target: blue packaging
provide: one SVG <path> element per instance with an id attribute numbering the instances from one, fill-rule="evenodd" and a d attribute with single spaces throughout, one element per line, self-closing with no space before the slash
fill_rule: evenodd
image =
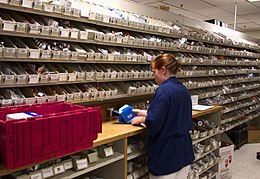
<path id="1" fill-rule="evenodd" d="M 131 123 L 131 120 L 135 117 L 135 113 L 132 111 L 132 107 L 129 105 L 126 105 L 122 106 L 119 110 L 119 122 L 122 123 L 129 123 L 127 124 Z"/>
<path id="2" fill-rule="evenodd" d="M 26 114 L 31 116 L 32 117 L 41 116 L 39 114 L 32 112 L 25 112 Z"/>

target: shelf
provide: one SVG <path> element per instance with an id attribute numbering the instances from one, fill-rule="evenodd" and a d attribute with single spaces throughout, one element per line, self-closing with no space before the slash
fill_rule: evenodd
<path id="1" fill-rule="evenodd" d="M 149 179 L 149 174 L 145 174 L 147 175 L 140 177 L 140 179 Z"/>
<path id="2" fill-rule="evenodd" d="M 94 63 L 101 64 L 107 64 L 105 63 L 112 64 L 143 64 L 148 65 L 152 62 L 146 61 L 148 62 L 130 61 L 124 61 L 122 60 L 118 61 L 100 60 L 88 59 L 84 60 L 78 59 L 80 60 L 62 60 L 54 59 L 30 58 L 14 58 L 4 57 L 0 57 L 1 62 L 2 61 L 19 62 L 40 62 L 59 63 L 90 63 L 96 64 Z M 260 66 L 260 64 L 223 64 L 205 63 L 199 63 L 201 62 L 195 63 L 182 62 L 180 63 L 184 66 L 198 65 L 196 66 Z M 257 72 L 252 72 L 255 73 L 259 73 Z M 249 73 L 251 73 L 250 71 Z"/>
<path id="3" fill-rule="evenodd" d="M 256 77 L 255 79 L 251 79 L 243 80 L 243 82 L 239 81 L 241 82 L 235 82 L 237 81 L 228 83 L 220 84 L 212 85 L 202 86 L 190 87 L 186 87 L 189 89 L 197 89 L 208 88 L 212 87 L 221 86 L 233 84 L 237 84 L 250 82 L 259 81 L 259 79 L 258 78 L 260 77 Z"/>
<path id="4" fill-rule="evenodd" d="M 181 64 L 184 66 L 192 65 L 203 66 L 260 66 L 260 63 L 256 62 L 252 64 L 249 64 L 252 62 L 241 61 L 237 61 L 237 64 L 233 64 L 233 61 L 226 60 L 226 64 L 222 63 L 218 62 L 220 61 L 215 60 L 209 61 L 211 60 L 203 60 L 201 63 L 200 60 L 195 59 L 191 59 L 192 61 L 196 61 L 194 62 L 186 62 L 186 60 L 183 62 L 181 59 Z M 230 63 L 232 64 L 227 64 Z"/>
<path id="5" fill-rule="evenodd" d="M 203 51 L 192 50 L 182 49 L 183 48 L 180 49 L 173 46 L 169 47 L 155 46 L 140 44 L 134 44 L 122 43 L 106 42 L 102 42 L 94 40 L 76 39 L 64 37 L 59 37 L 48 35 L 36 34 L 24 33 L 20 32 L 6 31 L 0 30 L 0 35 L 5 35 L 19 37 L 34 38 L 45 39 L 49 39 L 54 40 L 71 42 L 80 43 L 88 43 L 93 44 L 110 46 L 119 47 L 137 48 L 140 49 L 158 50 L 162 50 L 172 52 L 177 52 L 175 51 L 181 52 L 196 53 L 210 55 L 217 55 L 228 56 L 237 57 L 256 58 L 260 57 L 258 56 L 241 55 L 229 54 L 217 53 L 211 53 Z"/>
<path id="6" fill-rule="evenodd" d="M 202 77 L 208 76 L 206 77 L 213 77 L 228 76 L 237 75 L 252 74 L 259 74 L 260 72 L 251 73 L 247 72 L 243 72 L 239 73 L 235 73 L 231 74 L 233 73 L 221 74 L 200 74 L 192 75 L 188 75 L 182 74 L 184 75 L 178 75 L 177 73 L 176 77 L 179 78 L 189 78 L 187 77 L 191 78 Z"/>
<path id="7" fill-rule="evenodd" d="M 109 27 L 114 28 L 124 29 L 126 28 L 131 31 L 144 33 L 168 37 L 179 37 L 172 34 L 170 34 L 162 33 L 145 29 L 135 28 L 129 26 L 125 26 L 111 23 L 107 23 L 90 19 L 85 17 L 72 17 L 74 16 L 59 13 L 51 12 L 46 12 L 42 10 L 38 10 L 30 8 L 23 7 L 10 5 L 8 4 L 0 3 L 1 5 L 0 9 L 1 8 L 11 10 L 28 13 L 46 16 L 53 17 L 80 22 L 98 25 L 101 26 Z"/>
<path id="8" fill-rule="evenodd" d="M 36 62 L 53 63 L 75 63 L 82 64 L 80 63 L 89 64 L 120 64 L 120 65 L 124 64 L 131 65 L 131 64 L 136 65 L 150 65 L 151 62 L 147 62 L 129 61 L 117 61 L 99 60 L 66 60 L 48 59 L 44 59 L 38 58 L 40 59 L 30 58 L 10 58 L 0 57 L 0 61 L 9 62 Z"/>
<path id="9" fill-rule="evenodd" d="M 184 36 L 180 35 L 176 35 L 171 33 L 165 33 L 153 30 L 146 29 L 134 28 L 129 26 L 125 26 L 113 23 L 108 23 L 99 21 L 98 23 L 97 21 L 97 25 L 98 25 L 106 27 L 121 29 L 126 29 L 130 31 L 143 33 L 148 34 L 160 36 L 174 38 L 181 38 Z"/>
<path id="10" fill-rule="evenodd" d="M 248 122 L 260 116 L 260 113 L 259 115 L 251 119 L 247 119 L 242 121 L 238 121 L 236 124 L 222 130 L 221 133 L 227 132 L 228 131 L 238 126 Z M 238 120 L 237 118 L 236 120 Z"/>
<path id="11" fill-rule="evenodd" d="M 28 13 L 40 15 L 51 17 L 54 17 L 64 19 L 87 23 L 96 24 L 96 21 L 87 18 L 81 17 L 77 17 L 75 16 L 58 13 L 53 12 L 49 12 L 41 10 L 34 9 L 20 6 L 15 5 L 11 5 L 3 3 L 0 3 L 0 8 L 5 9 L 16 11 Z"/>
<path id="12" fill-rule="evenodd" d="M 79 43 L 86 43 L 93 44 L 110 46 L 121 47 L 135 48 L 142 49 L 147 49 L 158 50 L 158 47 L 160 50 L 171 51 L 180 51 L 172 47 L 167 47 L 169 48 L 164 47 L 154 46 L 145 45 L 141 44 L 139 45 L 124 43 L 118 43 L 101 41 L 91 40 L 80 39 L 76 39 L 65 37 L 59 37 L 48 35 L 36 34 L 24 33 L 20 32 L 6 31 L 0 30 L 0 35 L 4 35 L 20 37 L 32 38 L 47 39 L 62 41 L 72 42 Z"/>
<path id="13" fill-rule="evenodd" d="M 72 103 L 76 103 L 87 106 L 95 105 L 99 105 L 104 104 L 109 102 L 109 103 L 121 101 L 125 101 L 130 102 L 128 101 L 133 100 L 140 99 L 140 97 L 145 98 L 151 98 L 153 94 L 148 94 L 136 95 L 132 95 L 124 94 L 122 95 L 118 95 L 115 97 L 106 98 L 98 99 L 94 101 L 86 101 L 82 100 L 78 101 L 72 101 Z"/>
<path id="14" fill-rule="evenodd" d="M 244 106 L 236 106 L 236 108 L 228 111 L 223 111 L 222 109 L 221 114 L 225 114 L 236 110 L 250 106 L 256 104 L 260 102 L 258 101 L 254 101 L 256 102 L 251 102 L 251 103 Z"/>
<path id="15" fill-rule="evenodd" d="M 249 98 L 256 96 L 259 96 L 260 94 L 252 94 L 250 95 L 241 97 L 241 98 L 236 100 L 230 101 L 228 101 L 222 100 L 222 102 L 217 104 L 218 105 L 223 105 L 231 103 L 236 102 Z M 260 93 L 259 91 L 258 93 Z"/>
<path id="16" fill-rule="evenodd" d="M 244 118 L 244 115 L 246 114 L 244 114 L 240 115 L 239 117 L 237 117 L 231 121 L 221 124 L 222 125 L 223 125 L 234 122 L 237 120 L 236 124 L 232 125 L 228 127 L 226 127 L 222 126 L 223 129 L 222 129 L 221 133 L 226 132 L 242 124 L 247 123 L 247 122 L 252 120 L 260 116 L 260 114 L 256 115 L 251 118 L 248 117 L 248 118 L 241 120 L 240 119 Z M 260 108 L 256 108 L 258 109 L 255 109 L 249 112 L 248 114 L 257 111 L 255 110 L 259 110 Z"/>
<path id="17" fill-rule="evenodd" d="M 228 44 L 215 42 L 208 40 L 204 40 L 199 38 L 199 39 L 194 38 L 190 37 L 186 37 L 190 40 L 199 41 L 206 43 L 212 44 L 214 45 L 218 45 L 228 47 L 230 47 L 244 49 L 250 50 L 258 52 L 260 51 L 259 47 L 258 49 L 254 48 L 240 46 Z"/>
<path id="18" fill-rule="evenodd" d="M 255 89 L 260 88 L 260 84 L 256 86 L 244 87 L 242 87 L 235 91 L 230 91 L 229 93 L 229 91 L 224 93 L 222 90 L 220 93 L 212 94 L 212 92 L 208 92 L 207 94 L 211 94 L 212 95 L 208 95 L 204 97 L 200 97 L 199 95 L 199 100 L 202 99 L 214 97 L 220 95 L 224 95 L 236 93 L 240 92 L 247 91 Z M 197 95 L 196 93 L 195 95 Z"/>
<path id="19" fill-rule="evenodd" d="M 138 151 L 140 152 L 136 152 L 128 154 L 127 159 L 127 160 L 131 160 L 138 157 L 143 155 L 146 154 L 146 151 Z"/>
<path id="20" fill-rule="evenodd" d="M 212 152 L 213 152 L 221 147 L 219 145 L 218 147 L 207 152 L 202 154 L 199 158 L 194 160 L 194 162 L 195 162 L 207 155 L 211 153 Z"/>
<path id="21" fill-rule="evenodd" d="M 118 153 L 119 152 L 114 152 L 114 155 L 110 157 L 102 159 L 100 157 L 98 162 L 91 164 L 89 164 L 88 168 L 78 171 L 68 170 L 61 174 L 51 177 L 49 178 L 52 179 L 69 179 L 77 177 L 92 171 L 105 166 L 118 161 L 124 159 L 124 154 Z"/>
<path id="22" fill-rule="evenodd" d="M 213 164 L 214 165 L 209 166 L 205 169 L 199 173 L 199 175 L 203 174 L 203 173 L 213 167 L 220 162 L 218 161 Z"/>
<path id="23" fill-rule="evenodd" d="M 210 55 L 220 55 L 224 56 L 237 57 L 253 58 L 255 59 L 259 57 L 258 56 L 252 57 L 254 56 L 244 55 L 239 55 L 231 54 L 215 53 L 211 53 L 203 51 L 199 51 L 184 49 L 176 49 L 173 51 L 185 52 L 192 53 L 196 53 Z"/>
<path id="24" fill-rule="evenodd" d="M 215 172 L 213 175 L 208 178 L 209 179 L 211 179 L 215 177 L 216 175 L 217 177 L 218 172 Z"/>
<path id="25" fill-rule="evenodd" d="M 60 41 L 64 41 L 80 43 L 87 43 L 94 44 L 97 42 L 94 40 L 76 39 L 65 37 L 60 37 L 48 35 L 38 34 L 25 33 L 21 32 L 10 31 L 6 31 L 0 30 L 0 35 L 5 35 L 9 36 L 22 37 L 30 38 L 47 39 L 56 40 Z"/>
<path id="26" fill-rule="evenodd" d="M 138 32 L 155 35 L 167 37 L 176 38 L 186 38 L 190 40 L 196 41 L 200 41 L 206 43 L 228 47 L 251 50 L 254 51 L 259 52 L 259 49 L 229 44 L 213 42 L 214 41 L 207 40 L 200 38 L 195 38 L 187 36 L 181 35 L 182 34 L 177 35 L 165 33 L 161 33 L 156 31 L 146 29 L 134 28 L 129 26 L 125 26 L 112 23 L 107 23 L 89 19 L 90 18 L 78 17 L 73 17 L 72 15 L 68 15 L 59 13 L 52 12 L 48 12 L 41 10 L 37 10 L 35 9 L 12 5 L 1 3 L 0 4 L 2 4 L 0 8 L 17 11 L 22 12 L 29 13 L 46 16 L 59 18 L 69 20 L 86 23 L 109 27 L 114 28 L 124 29 L 126 28 L 130 31 Z"/>
<path id="27" fill-rule="evenodd" d="M 203 141 L 207 139 L 215 136 L 219 134 L 220 134 L 220 132 L 216 132 L 218 133 L 215 133 L 211 135 L 206 136 L 206 137 L 194 140 L 192 142 L 193 145 Z"/>
<path id="28" fill-rule="evenodd" d="M 152 77 L 150 78 L 137 78 L 119 79 L 114 79 L 96 80 L 76 81 L 69 81 L 55 82 L 41 83 L 37 83 L 15 84 L 1 84 L 0 88 L 17 87 L 27 87 L 38 86 L 61 85 L 72 84 L 89 83 L 97 83 L 95 82 L 101 83 L 114 82 L 131 81 L 138 81 L 153 80 L 154 78 Z"/>

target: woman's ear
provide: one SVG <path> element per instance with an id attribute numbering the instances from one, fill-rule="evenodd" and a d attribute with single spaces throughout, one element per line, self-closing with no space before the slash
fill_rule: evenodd
<path id="1" fill-rule="evenodd" d="M 167 70 L 163 65 L 162 70 L 162 72 L 165 76 L 167 72 Z"/>

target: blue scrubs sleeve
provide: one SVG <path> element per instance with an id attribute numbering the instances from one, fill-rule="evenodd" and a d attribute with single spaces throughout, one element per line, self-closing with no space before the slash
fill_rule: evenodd
<path id="1" fill-rule="evenodd" d="M 149 108 L 147 112 L 147 115 L 145 123 L 149 129 L 149 134 L 152 136 L 154 136 L 161 130 L 165 123 L 167 118 L 169 106 L 169 99 L 165 99 L 167 95 L 163 95 L 163 92 L 158 90 L 157 90 L 154 96 Z"/>

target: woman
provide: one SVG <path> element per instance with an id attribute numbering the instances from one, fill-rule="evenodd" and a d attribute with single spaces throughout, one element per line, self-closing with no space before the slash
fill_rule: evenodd
<path id="1" fill-rule="evenodd" d="M 150 174 L 150 179 L 183 179 L 187 178 L 190 166 L 189 165 L 195 160 L 192 145 L 192 140 L 189 133 L 193 126 L 192 121 L 192 108 L 190 95 L 188 89 L 180 82 L 176 79 L 175 75 L 180 69 L 180 64 L 172 54 L 162 54 L 155 58 L 152 62 L 150 67 L 154 74 L 155 80 L 159 86 L 154 95 L 149 108 L 147 112 L 135 110 L 137 116 L 131 120 L 132 125 L 146 124 L 148 131 L 148 166 Z"/>

